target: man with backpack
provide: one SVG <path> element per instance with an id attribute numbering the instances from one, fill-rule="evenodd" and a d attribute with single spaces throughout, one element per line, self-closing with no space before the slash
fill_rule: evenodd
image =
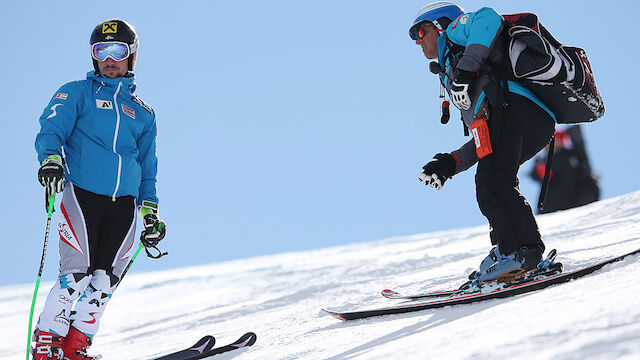
<path id="1" fill-rule="evenodd" d="M 554 134 L 556 115 L 526 84 L 525 80 L 514 77 L 510 59 L 514 46 L 509 45 L 504 17 L 487 7 L 466 14 L 460 6 L 447 2 L 437 2 L 424 6 L 415 18 L 409 32 L 427 59 L 438 59 L 430 64 L 431 71 L 437 73 L 452 102 L 461 112 L 466 132 L 471 131 L 472 139 L 458 149 L 448 153 L 438 153 L 423 168 L 419 181 L 440 190 L 448 179 L 478 163 L 475 180 L 477 200 L 480 210 L 489 221 L 491 242 L 494 246 L 480 265 L 476 277 L 480 282 L 505 281 L 522 276 L 535 268 L 541 260 L 545 248 L 531 207 L 520 191 L 517 174 L 521 164 L 531 158 L 549 143 Z M 448 122 L 448 101 L 443 103 L 443 123 Z M 533 38 L 540 33 L 536 18 L 535 31 Z M 554 81 L 563 73 L 559 71 L 550 81 Z M 558 69 L 569 69 L 563 62 Z M 518 54 L 529 55 L 525 50 Z"/>

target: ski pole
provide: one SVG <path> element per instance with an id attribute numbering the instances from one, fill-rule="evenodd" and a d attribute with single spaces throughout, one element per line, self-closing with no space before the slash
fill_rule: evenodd
<path id="1" fill-rule="evenodd" d="M 156 247 L 158 246 L 155 246 L 151 247 L 157 250 L 159 254 L 155 255 L 151 254 L 149 250 L 143 245 L 142 240 L 139 243 L 139 244 L 138 248 L 135 253 L 130 260 L 122 274 L 116 285 L 116 289 L 130 268 L 140 252 L 144 247 L 146 252 L 147 252 L 147 256 L 151 258 L 158 259 L 168 254 L 167 252 L 163 252 Z M 141 235 L 141 240 L 142 238 L 142 233 Z"/>
<path id="2" fill-rule="evenodd" d="M 49 194 L 48 191 L 45 191 L 45 197 L 47 208 L 47 214 L 48 214 L 42 254 L 40 265 L 36 281 L 35 288 L 33 296 L 30 310 L 29 321 L 27 349 L 26 359 L 29 360 L 30 352 L 31 333 L 32 325 L 33 315 L 37 294 L 42 273 L 45 259 L 48 241 L 50 230 L 50 226 L 52 215 L 54 211 L 55 196 L 55 192 Z"/>
<path id="3" fill-rule="evenodd" d="M 130 260 L 122 274 L 119 279 L 117 284 L 116 285 L 116 289 L 132 265 L 134 261 L 140 252 L 143 247 L 142 243 L 140 242 L 138 248 Z"/>

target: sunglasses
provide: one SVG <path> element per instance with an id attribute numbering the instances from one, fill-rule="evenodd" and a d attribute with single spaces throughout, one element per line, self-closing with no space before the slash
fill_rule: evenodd
<path id="1" fill-rule="evenodd" d="M 91 52 L 92 58 L 98 61 L 104 61 L 109 57 L 116 61 L 120 61 L 126 59 L 130 56 L 130 49 L 128 44 L 121 42 L 99 42 L 92 45 Z"/>
<path id="2" fill-rule="evenodd" d="M 425 23 L 421 25 L 418 31 L 418 38 L 422 39 L 425 35 L 425 32 L 423 28 L 424 28 L 426 24 L 426 26 L 434 26 L 434 27 L 436 26 L 430 23 Z"/>

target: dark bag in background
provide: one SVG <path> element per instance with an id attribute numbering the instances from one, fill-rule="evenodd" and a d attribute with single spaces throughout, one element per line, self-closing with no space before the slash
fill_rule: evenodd
<path id="1" fill-rule="evenodd" d="M 537 15 L 532 13 L 520 13 L 522 14 L 503 15 L 509 43 L 508 51 L 512 71 L 517 81 L 523 84 L 544 102 L 555 114 L 558 123 L 570 124 L 593 121 L 603 116 L 605 109 L 603 100 L 596 86 L 593 73 L 585 51 L 580 48 L 563 45 L 556 40 L 539 22 Z"/>

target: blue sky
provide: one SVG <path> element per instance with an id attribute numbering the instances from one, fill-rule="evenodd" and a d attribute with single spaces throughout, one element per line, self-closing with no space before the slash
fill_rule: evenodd
<path id="1" fill-rule="evenodd" d="M 441 192 L 423 186 L 416 180 L 422 166 L 437 152 L 451 151 L 467 141 L 457 120 L 443 127 L 439 122 L 438 84 L 419 48 L 408 38 L 408 26 L 424 1 L 355 1 L 189 1 L 180 3 L 164 1 L 111 1 L 107 5 L 84 1 L 50 2 L 2 2 L 0 9 L 5 16 L 0 24 L 5 50 L 0 58 L 3 71 L 0 151 L 3 155 L 3 206 L 0 211 L 4 231 L 0 285 L 33 282 L 38 270 L 46 220 L 43 210 L 43 190 L 35 179 L 38 166 L 33 145 L 41 112 L 61 84 L 84 77 L 91 68 L 88 39 L 95 24 L 116 16 L 134 24 L 141 39 L 136 74 L 139 95 L 155 109 L 159 128 L 158 141 L 160 214 L 167 221 L 168 235 L 160 246 L 171 254 L 159 261 L 140 256 L 132 271 L 163 269 L 286 251 L 308 249 L 487 223 L 476 206 L 473 178 L 475 167 L 449 181 Z M 639 127 L 634 109 L 640 77 L 633 69 L 639 52 L 633 42 L 640 5 L 632 1 L 618 1 L 603 14 L 600 1 L 555 1 L 519 2 L 503 0 L 482 2 L 459 1 L 467 12 L 489 5 L 501 13 L 534 11 L 560 42 L 586 48 L 608 111 L 603 119 L 583 127 L 593 168 L 600 174 L 604 199 L 638 190 L 635 150 Z M 43 278 L 51 280 L 57 275 L 57 234 L 52 233 Z M 535 205 L 539 186 L 527 178 L 531 163 L 521 168 L 522 192 Z"/>

